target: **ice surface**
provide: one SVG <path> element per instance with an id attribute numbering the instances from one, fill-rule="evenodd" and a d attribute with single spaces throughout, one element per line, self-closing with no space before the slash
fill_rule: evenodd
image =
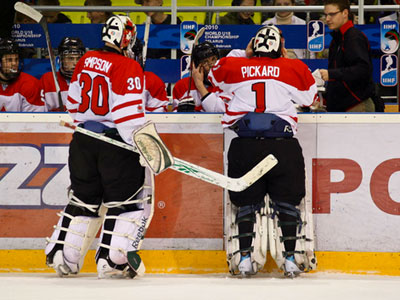
<path id="1" fill-rule="evenodd" d="M 187 300 L 205 299 L 210 300 L 216 299 L 221 300 L 227 299 L 264 300 L 299 300 L 303 299 L 312 300 L 316 299 L 321 300 L 400 300 L 400 277 L 369 275 L 355 275 L 323 273 L 304 274 L 300 277 L 293 279 L 282 278 L 282 274 L 260 274 L 251 278 L 238 278 L 225 274 L 199 275 L 173 275 L 147 274 L 143 277 L 132 279 L 116 279 L 98 280 L 95 274 L 82 274 L 69 278 L 58 278 L 56 274 L 32 274 L 0 273 L 0 300 L 6 300 L 78 300 L 125 300 L 129 299 L 148 300 L 156 299 Z"/>

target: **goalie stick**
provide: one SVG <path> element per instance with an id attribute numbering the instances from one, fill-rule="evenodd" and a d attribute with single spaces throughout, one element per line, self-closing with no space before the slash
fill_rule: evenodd
<path id="1" fill-rule="evenodd" d="M 147 16 L 145 23 L 145 28 L 143 42 L 144 40 L 144 45 L 142 53 L 143 59 L 143 70 L 145 70 L 145 65 L 147 57 L 147 53 L 149 37 L 149 32 L 150 28 L 151 18 L 150 16 Z"/>
<path id="2" fill-rule="evenodd" d="M 198 31 L 195 37 L 191 52 L 190 62 L 190 66 L 192 63 L 193 59 L 192 58 L 193 48 L 197 45 L 200 38 L 201 38 L 205 31 L 205 26 Z M 192 66 L 191 66 L 190 67 L 190 71 L 189 82 L 187 94 L 188 98 L 190 95 L 191 86 L 192 76 Z"/>
<path id="3" fill-rule="evenodd" d="M 46 42 L 48 50 L 52 73 L 58 99 L 59 109 L 60 111 L 64 111 L 64 107 L 61 96 L 61 92 L 59 84 L 57 80 L 56 70 L 55 65 L 55 57 L 51 43 L 47 23 L 46 19 L 40 12 L 28 5 L 22 2 L 16 2 L 14 6 L 15 10 L 29 17 L 39 24 L 40 24 L 44 31 L 45 35 Z"/>
<path id="4" fill-rule="evenodd" d="M 267 156 L 251 170 L 243 176 L 239 178 L 232 178 L 205 168 L 199 166 L 175 157 L 173 159 L 174 161 L 170 168 L 176 171 L 196 178 L 209 183 L 237 192 L 243 191 L 259 179 L 278 163 L 277 159 L 271 154 Z M 121 142 L 105 136 L 74 125 L 70 123 L 61 120 L 60 125 L 81 133 L 117 146 L 133 152 L 139 153 L 138 149 L 134 146 Z"/>

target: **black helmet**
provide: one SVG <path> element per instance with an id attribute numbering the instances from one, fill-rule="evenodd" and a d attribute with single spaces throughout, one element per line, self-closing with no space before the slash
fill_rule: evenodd
<path id="1" fill-rule="evenodd" d="M 22 70 L 22 62 L 20 59 L 20 50 L 18 45 L 14 40 L 6 38 L 0 38 L 0 70 L 1 74 L 5 77 L 5 81 L 10 82 L 16 79 L 19 75 Z M 3 56 L 7 54 L 18 54 L 19 61 L 19 65 L 17 70 L 10 70 L 10 72 L 4 72 L 2 62 L 3 64 Z"/>
<path id="2" fill-rule="evenodd" d="M 198 67 L 201 61 L 205 59 L 210 57 L 215 56 L 219 59 L 219 52 L 217 48 L 211 43 L 206 41 L 206 42 L 201 43 L 193 47 L 192 54 L 192 60 L 194 63 L 195 67 Z"/>
<path id="3" fill-rule="evenodd" d="M 60 43 L 58 47 L 58 54 L 60 58 L 60 71 L 63 76 L 69 79 L 72 77 L 73 71 L 65 69 L 64 62 L 65 55 L 74 54 L 80 55 L 80 57 L 82 57 L 86 50 L 83 43 L 80 38 L 74 37 L 64 37 Z"/>

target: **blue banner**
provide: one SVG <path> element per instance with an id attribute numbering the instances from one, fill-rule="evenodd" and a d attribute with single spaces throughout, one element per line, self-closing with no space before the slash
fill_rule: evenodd
<path id="1" fill-rule="evenodd" d="M 250 40 L 255 34 L 261 25 L 205 25 L 206 29 L 204 35 L 200 38 L 200 42 L 207 40 L 215 44 L 217 48 L 224 49 L 244 49 Z M 52 44 L 55 49 L 58 45 L 64 36 L 68 36 L 81 38 L 87 48 L 99 48 L 103 46 L 101 39 L 101 34 L 102 24 L 48 24 Z M 149 38 L 149 48 L 166 49 L 180 49 L 180 29 L 179 25 L 150 25 Z M 39 24 L 15 24 L 11 35 L 19 42 L 21 47 L 47 48 L 43 30 Z M 307 49 L 307 25 L 280 25 L 279 27 L 282 31 L 285 38 L 285 44 L 287 48 Z M 366 34 L 372 50 L 380 50 L 380 30 L 379 25 L 372 24 L 355 26 Z M 331 41 L 330 31 L 328 27 L 325 27 L 325 48 L 328 48 Z M 137 25 L 138 38 L 143 40 L 144 32 L 144 25 Z M 199 28 L 204 25 L 199 25 Z"/>

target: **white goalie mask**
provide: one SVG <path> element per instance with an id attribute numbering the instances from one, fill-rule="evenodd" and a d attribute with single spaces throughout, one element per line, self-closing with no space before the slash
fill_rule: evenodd
<path id="1" fill-rule="evenodd" d="M 102 31 L 102 41 L 110 43 L 115 45 L 122 50 L 125 50 L 135 43 L 137 33 L 135 24 L 131 20 L 128 16 L 122 16 L 116 15 L 118 16 L 113 16 L 108 19 L 104 25 Z"/>
<path id="2" fill-rule="evenodd" d="M 268 25 L 261 28 L 257 33 L 254 39 L 253 46 L 253 51 L 256 56 L 261 56 L 275 58 L 279 58 L 281 55 L 281 49 L 282 45 L 281 40 L 281 35 L 280 31 L 276 26 L 272 25 Z"/>

